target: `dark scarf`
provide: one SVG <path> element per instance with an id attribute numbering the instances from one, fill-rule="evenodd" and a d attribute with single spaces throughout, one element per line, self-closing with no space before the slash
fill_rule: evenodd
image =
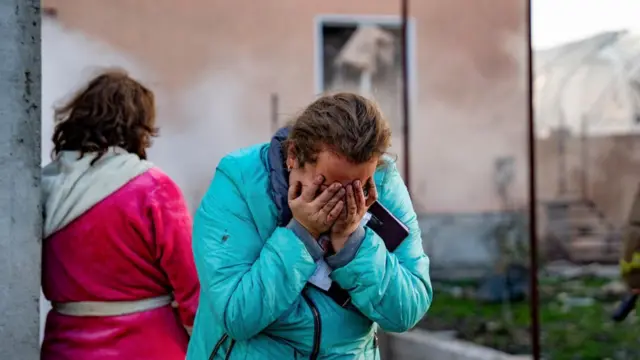
<path id="1" fill-rule="evenodd" d="M 283 147 L 283 142 L 287 139 L 289 132 L 289 127 L 284 127 L 277 131 L 271 140 L 267 155 L 268 159 L 268 165 L 270 173 L 271 196 L 277 208 L 279 216 L 278 221 L 278 226 L 284 226 L 289 223 L 292 217 L 291 211 L 288 205 L 288 198 L 289 176 L 285 162 L 286 161 L 285 154 Z"/>

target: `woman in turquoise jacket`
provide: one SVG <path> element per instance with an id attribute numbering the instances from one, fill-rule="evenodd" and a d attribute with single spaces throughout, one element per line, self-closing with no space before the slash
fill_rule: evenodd
<path id="1" fill-rule="evenodd" d="M 361 96 L 343 93 L 321 97 L 305 109 L 290 127 L 281 129 L 269 143 L 254 146 L 229 154 L 220 161 L 213 180 L 195 216 L 193 240 L 195 260 L 201 283 L 201 297 L 187 356 L 187 360 L 226 359 L 379 359 L 376 331 L 379 327 L 388 332 L 403 332 L 412 328 L 425 315 L 432 301 L 432 290 L 429 275 L 429 259 L 424 253 L 419 226 L 407 189 L 393 162 L 384 156 L 390 144 L 391 131 L 376 106 Z M 392 252 L 388 251 L 382 239 L 363 224 L 367 208 L 376 199 L 409 228 L 409 236 Z"/>

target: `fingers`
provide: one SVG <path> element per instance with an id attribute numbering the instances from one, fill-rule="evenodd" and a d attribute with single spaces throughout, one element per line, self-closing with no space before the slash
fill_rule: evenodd
<path id="1" fill-rule="evenodd" d="M 344 207 L 344 202 L 343 200 L 339 200 L 327 216 L 327 221 L 326 219 L 327 224 L 331 224 L 337 220 L 341 215 L 343 213 Z"/>
<path id="2" fill-rule="evenodd" d="M 302 191 L 301 197 L 307 202 L 310 202 L 314 200 L 315 196 L 320 185 L 324 182 L 324 178 L 322 175 L 318 175 L 309 186 L 305 186 Z"/>
<path id="3" fill-rule="evenodd" d="M 346 200 L 347 211 L 348 217 L 351 217 L 358 212 L 358 209 L 354 192 L 353 185 L 349 184 L 350 185 L 347 185 L 346 195 L 347 201 Z"/>
<path id="4" fill-rule="evenodd" d="M 339 183 L 334 183 L 322 192 L 318 197 L 313 200 L 314 205 L 319 209 L 321 209 L 330 201 L 342 190 L 342 185 Z M 340 199 L 338 199 L 332 204 L 334 205 Z M 342 196 L 344 196 L 344 191 L 342 191 Z"/>
<path id="5" fill-rule="evenodd" d="M 297 181 L 292 184 L 290 184 L 288 191 L 288 198 L 289 202 L 297 198 L 298 197 L 297 193 L 298 194 L 302 185 L 300 182 Z"/>
<path id="6" fill-rule="evenodd" d="M 338 184 L 334 184 L 331 186 L 338 185 L 337 188 L 340 189 L 336 192 L 330 192 L 329 189 L 325 190 L 317 200 L 322 196 L 331 196 L 326 194 L 334 193 L 334 195 L 322 206 L 323 202 L 319 202 L 318 205 L 323 207 L 319 210 L 325 214 L 329 214 L 332 210 L 343 198 L 345 194 L 345 190 Z"/>
<path id="7" fill-rule="evenodd" d="M 378 195 L 376 187 L 375 182 L 371 177 L 368 181 L 368 196 L 366 200 L 365 204 L 367 208 L 373 204 L 378 199 Z"/>
<path id="8" fill-rule="evenodd" d="M 354 190 L 355 200 L 358 212 L 359 213 L 365 210 L 366 204 L 365 205 L 366 200 L 364 194 L 364 193 L 361 182 L 357 179 L 354 183 Z"/>

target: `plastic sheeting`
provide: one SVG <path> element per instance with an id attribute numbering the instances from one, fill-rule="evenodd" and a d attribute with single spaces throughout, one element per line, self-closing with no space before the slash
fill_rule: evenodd
<path id="1" fill-rule="evenodd" d="M 539 136 L 546 137 L 554 130 L 564 128 L 575 134 L 603 135 L 636 132 L 640 131 L 640 35 L 624 31 L 602 33 L 589 38 L 550 49 L 536 52 L 534 56 L 534 98 L 536 115 L 536 128 Z"/>

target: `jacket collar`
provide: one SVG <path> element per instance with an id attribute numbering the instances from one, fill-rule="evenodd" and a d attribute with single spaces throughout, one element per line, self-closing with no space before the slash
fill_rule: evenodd
<path id="1" fill-rule="evenodd" d="M 288 199 L 289 175 L 285 163 L 283 143 L 287 138 L 289 134 L 289 127 L 283 127 L 277 131 L 271 140 L 267 153 L 267 165 L 270 175 L 270 189 L 271 197 L 277 207 L 278 213 L 278 226 L 285 226 L 292 218 L 291 210 L 288 205 Z"/>

